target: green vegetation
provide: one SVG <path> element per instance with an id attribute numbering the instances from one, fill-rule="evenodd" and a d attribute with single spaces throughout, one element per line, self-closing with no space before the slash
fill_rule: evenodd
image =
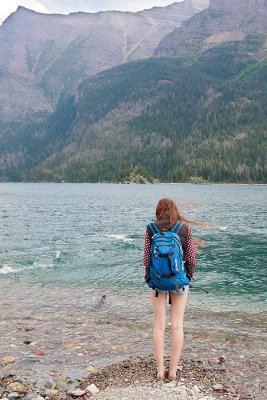
<path id="1" fill-rule="evenodd" d="M 264 160 L 266 152 L 267 63 L 259 58 L 265 42 L 264 36 L 249 36 L 242 43 L 232 42 L 217 46 L 189 60 L 161 58 L 129 63 L 113 68 L 85 81 L 79 88 L 76 96 L 66 99 L 63 93 L 55 112 L 44 121 L 30 126 L 18 126 L 0 125 L 1 144 L 0 153 L 0 179 L 42 181 L 97 182 L 101 181 L 116 182 L 152 182 L 158 180 L 165 182 L 199 182 L 267 183 Z"/>
<path id="2" fill-rule="evenodd" d="M 145 168 L 132 168 L 130 169 L 120 169 L 118 172 L 118 178 L 119 182 L 124 183 L 142 183 L 140 184 L 154 183 L 154 181 L 150 174 L 149 174 Z"/>

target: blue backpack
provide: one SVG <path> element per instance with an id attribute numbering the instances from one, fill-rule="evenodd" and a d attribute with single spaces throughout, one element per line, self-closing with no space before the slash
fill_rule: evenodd
<path id="1" fill-rule="evenodd" d="M 156 290 L 156 297 L 158 294 L 157 289 L 167 291 L 179 290 L 180 288 L 189 283 L 189 279 L 186 274 L 185 267 L 185 263 L 183 255 L 183 250 L 180 238 L 179 239 L 178 232 L 184 224 L 179 221 L 175 225 L 170 231 L 160 232 L 155 223 L 148 224 L 148 226 L 153 234 L 150 252 L 151 256 L 150 269 L 150 281 L 148 282 L 148 286 Z"/>

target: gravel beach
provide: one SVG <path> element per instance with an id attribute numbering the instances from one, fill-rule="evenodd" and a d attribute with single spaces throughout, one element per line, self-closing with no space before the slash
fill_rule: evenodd
<path id="1" fill-rule="evenodd" d="M 101 294 L 90 291 L 77 292 L 69 291 L 63 288 L 55 290 L 44 287 L 25 286 L 22 292 L 18 290 L 20 283 L 5 283 L 6 292 L 1 294 L 0 340 L 0 399 L 55 400 L 86 399 L 92 397 L 98 400 L 124 400 L 189 399 L 193 400 L 232 399 L 243 399 L 265 400 L 267 396 L 264 386 L 266 379 L 264 372 L 266 357 L 266 348 L 264 340 L 264 318 L 263 314 L 245 315 L 239 314 L 237 318 L 229 314 L 209 313 L 209 324 L 206 315 L 188 307 L 185 320 L 185 338 L 177 382 L 159 382 L 155 380 L 156 366 L 153 357 L 152 339 L 153 319 L 151 312 L 144 314 L 132 313 L 132 302 L 127 298 L 112 298 L 106 291 L 106 301 L 101 302 Z M 166 367 L 169 363 L 171 336 L 168 323 L 166 334 Z"/>

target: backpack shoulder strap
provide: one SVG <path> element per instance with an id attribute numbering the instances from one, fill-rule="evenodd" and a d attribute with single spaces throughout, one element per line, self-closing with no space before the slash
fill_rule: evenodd
<path id="1" fill-rule="evenodd" d="M 159 233 L 159 231 L 156 225 L 154 224 L 156 223 L 152 223 L 148 225 L 149 228 L 153 234 L 153 235 L 157 235 L 155 234 Z"/>
<path id="2" fill-rule="evenodd" d="M 184 224 L 183 222 L 179 221 L 174 225 L 174 226 L 172 230 L 170 230 L 174 233 L 178 234 L 179 230 L 181 229 Z"/>

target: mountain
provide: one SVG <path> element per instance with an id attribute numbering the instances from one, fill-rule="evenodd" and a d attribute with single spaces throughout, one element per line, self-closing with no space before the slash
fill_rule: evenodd
<path id="1" fill-rule="evenodd" d="M 80 85 L 75 95 L 58 104 L 56 111 L 44 123 L 36 124 L 3 137 L 0 152 L 0 180 L 9 180 L 90 182 L 105 181 L 118 181 L 130 175 L 132 168 L 137 168 L 144 176 L 172 182 L 185 182 L 192 178 L 212 182 L 267 182 L 265 158 L 267 124 L 266 117 L 267 95 L 267 61 L 257 60 L 256 53 L 260 54 L 265 42 L 263 35 L 246 36 L 241 47 L 238 43 L 222 44 L 201 53 L 198 57 L 189 59 L 163 58 L 150 59 L 123 64 L 88 79 Z"/>
<path id="2" fill-rule="evenodd" d="M 198 40 L 199 46 L 194 46 L 192 29 L 187 31 L 187 45 L 192 47 L 185 57 L 158 57 L 124 63 L 85 79 L 72 94 L 67 92 L 58 102 L 53 113 L 44 118 L 39 117 L 32 123 L 25 125 L 19 122 L 0 122 L 0 181 L 64 181 L 73 182 L 128 181 L 139 176 L 146 181 L 157 179 L 168 182 L 203 181 L 214 182 L 267 183 L 266 165 L 267 101 L 267 81 L 266 40 L 267 34 L 262 16 L 265 11 L 265 2 L 261 2 L 261 12 L 255 11 L 256 0 L 237 1 L 231 10 L 229 0 L 223 2 L 211 1 L 211 8 L 194 16 L 186 24 L 193 27 L 195 19 L 202 19 L 203 38 Z M 247 29 L 241 40 L 216 41 L 205 49 L 203 43 L 208 34 L 219 35 L 232 29 L 234 14 L 243 30 Z M 184 31 L 185 23 L 173 35 L 172 49 L 174 50 L 178 33 Z M 214 16 L 214 30 L 211 32 L 211 21 L 202 14 Z M 249 21 L 256 31 L 248 30 Z M 239 8 L 246 3 L 247 9 Z M 198 29 L 193 35 L 200 35 Z"/>
<path id="3" fill-rule="evenodd" d="M 41 117 L 46 113 L 52 112 L 60 97 L 74 91 L 81 82 L 87 77 L 125 62 L 150 57 L 153 51 L 163 37 L 197 12 L 208 6 L 208 0 L 187 0 L 165 7 L 156 7 L 136 13 L 113 11 L 93 13 L 78 12 L 67 15 L 53 15 L 41 14 L 25 8 L 20 7 L 4 21 L 0 29 L 0 121 L 11 121 L 18 120 L 23 121 Z"/>
<path id="4" fill-rule="evenodd" d="M 167 56 L 168 57 L 186 57 L 215 46 L 221 43 L 231 42 L 241 42 L 247 35 L 266 34 L 267 30 L 267 0 L 211 0 L 208 8 L 197 14 L 188 20 L 183 22 L 181 26 L 163 38 L 154 52 L 154 56 L 159 57 Z M 259 56 L 265 58 L 267 50 L 265 46 Z"/>

